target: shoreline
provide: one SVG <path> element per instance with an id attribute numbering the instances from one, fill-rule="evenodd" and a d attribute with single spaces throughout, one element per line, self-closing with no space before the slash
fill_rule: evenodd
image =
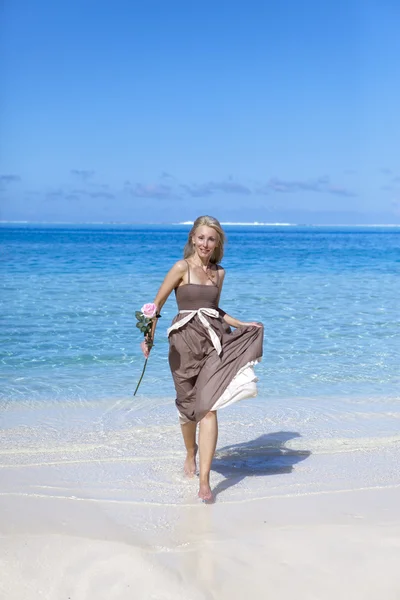
<path id="1" fill-rule="evenodd" d="M 386 600 L 398 600 L 400 593 L 400 513 L 400 483 L 398 473 L 400 458 L 400 437 L 396 432 L 398 413 L 377 422 L 368 420 L 369 437 L 362 437 L 359 417 L 339 414 L 341 430 L 323 405 L 304 416 L 282 400 L 277 414 L 256 399 L 249 409 L 248 401 L 221 414 L 220 440 L 212 466 L 211 483 L 217 502 L 208 506 L 197 500 L 198 478 L 188 479 L 181 474 L 184 455 L 179 427 L 169 407 L 165 414 L 144 399 L 133 408 L 123 401 L 87 406 L 54 404 L 36 411 L 34 406 L 11 406 L 4 412 L 0 432 L 0 563 L 2 567 L 0 594 L 9 600 L 132 600 L 215 600 L 275 600 L 277 593 L 282 600 L 317 598 L 323 600 L 373 600 L 384 595 Z"/>

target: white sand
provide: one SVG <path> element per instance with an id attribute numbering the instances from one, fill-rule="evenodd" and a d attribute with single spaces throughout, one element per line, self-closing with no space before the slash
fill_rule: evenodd
<path id="1" fill-rule="evenodd" d="M 159 406 L 150 412 L 151 424 L 136 416 L 131 421 L 123 410 L 103 413 L 98 419 L 92 406 L 81 413 L 70 407 L 62 414 L 36 410 L 34 418 L 20 408 L 10 409 L 3 418 L 0 441 L 0 600 L 207 600 L 285 600 L 293 597 L 299 600 L 400 600 L 400 439 L 387 428 L 357 437 L 347 430 L 322 429 L 327 412 L 300 421 L 297 412 L 292 422 L 285 421 L 285 431 L 249 413 L 232 410 L 229 422 L 223 423 L 211 482 L 217 494 L 215 505 L 207 506 L 196 501 L 197 479 L 188 482 L 180 474 L 183 456 L 178 426 L 166 418 L 157 420 Z"/>
<path id="2" fill-rule="evenodd" d="M 109 503 L 83 500 L 6 496 L 0 497 L 1 525 L 0 551 L 2 572 L 0 588 L 2 598 L 9 600 L 33 600 L 37 598 L 52 600 L 167 599 L 175 600 L 216 599 L 227 600 L 289 598 L 327 600 L 340 598 L 348 600 L 397 600 L 400 596 L 400 522 L 398 511 L 400 504 L 400 488 L 392 488 L 262 500 L 241 504 L 200 505 L 177 507 L 146 507 L 126 504 L 114 510 Z"/>

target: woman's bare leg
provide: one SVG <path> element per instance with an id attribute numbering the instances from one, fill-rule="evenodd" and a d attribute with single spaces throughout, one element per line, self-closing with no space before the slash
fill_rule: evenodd
<path id="1" fill-rule="evenodd" d="M 199 444 L 200 450 L 200 480 L 199 497 L 204 500 L 212 500 L 212 495 L 210 485 L 210 472 L 212 460 L 216 449 L 218 434 L 218 424 L 216 411 L 209 411 L 200 422 Z"/>
<path id="2" fill-rule="evenodd" d="M 191 421 L 181 425 L 182 433 L 187 453 L 184 465 L 184 470 L 185 474 L 189 477 L 193 477 L 196 472 L 196 456 L 198 447 L 196 443 L 196 429 L 197 423 Z"/>

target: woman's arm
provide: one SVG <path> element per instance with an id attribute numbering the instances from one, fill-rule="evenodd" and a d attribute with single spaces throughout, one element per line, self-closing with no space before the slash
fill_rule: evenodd
<path id="1" fill-rule="evenodd" d="M 187 264 L 185 260 L 181 260 L 176 263 L 173 266 L 167 274 L 163 282 L 160 287 L 154 300 L 154 303 L 157 307 L 157 312 L 160 313 L 162 308 L 173 289 L 177 287 L 183 278 L 187 271 Z M 146 339 L 141 344 L 142 351 L 146 358 L 147 358 L 150 352 L 151 346 L 148 345 Z M 154 340 L 156 327 L 158 318 L 153 321 L 153 323 L 150 338 L 153 343 Z"/>
<path id="2" fill-rule="evenodd" d="M 262 325 L 257 322 L 243 322 L 229 315 L 221 309 L 219 309 L 222 316 L 225 321 L 229 326 L 237 328 L 243 326 L 254 326 L 261 327 Z M 222 268 L 222 272 L 220 272 L 219 281 L 219 286 L 218 305 L 219 301 L 225 276 L 225 272 Z"/>
<path id="3" fill-rule="evenodd" d="M 172 291 L 177 287 L 184 277 L 187 272 L 187 264 L 185 260 L 181 260 L 176 262 L 167 274 L 163 282 L 160 287 L 154 300 L 154 303 L 157 307 L 159 314 L 162 308 Z"/>

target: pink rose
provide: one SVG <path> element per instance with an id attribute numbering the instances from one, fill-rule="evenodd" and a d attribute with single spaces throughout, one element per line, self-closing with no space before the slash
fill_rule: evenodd
<path id="1" fill-rule="evenodd" d="M 146 305 L 145 303 L 141 309 L 141 311 L 146 318 L 150 318 L 150 319 L 156 316 L 157 312 L 157 306 L 153 303 L 147 303 Z"/>

